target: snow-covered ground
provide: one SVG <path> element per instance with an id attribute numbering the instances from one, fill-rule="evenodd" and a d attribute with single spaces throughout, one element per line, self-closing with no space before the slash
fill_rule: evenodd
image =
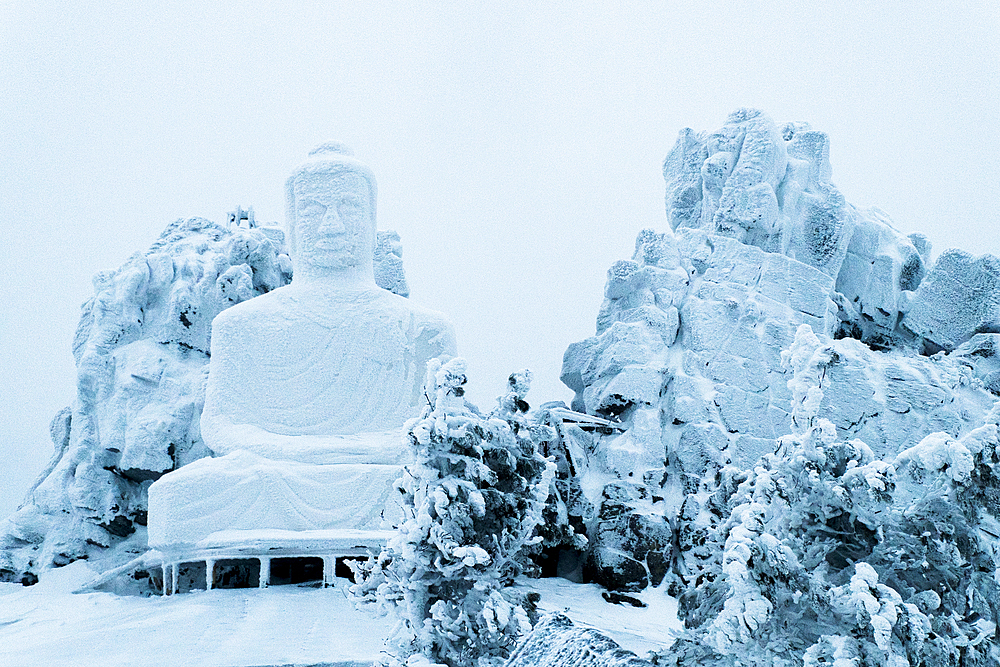
<path id="1" fill-rule="evenodd" d="M 71 592 L 95 574 L 80 560 L 64 568 L 48 572 L 38 585 L 26 588 L 16 584 L 0 584 L 0 664 L 5 667 L 82 666 L 120 667 L 170 666 L 237 667 L 296 664 L 371 662 L 381 649 L 392 622 L 355 609 L 341 588 L 273 587 L 265 590 L 247 589 L 202 591 L 163 598 L 128 597 L 105 593 L 75 594 Z"/>
<path id="2" fill-rule="evenodd" d="M 105 593 L 72 593 L 95 575 L 85 562 L 79 561 L 46 573 L 38 585 L 0 584 L 0 665 L 7 667 L 77 666 L 134 667 L 174 665 L 216 667 L 333 663 L 370 663 L 380 652 L 393 624 L 391 619 L 355 609 L 341 588 L 273 587 L 265 590 L 251 589 L 200 591 L 163 598 L 128 597 Z M 635 595 L 650 606 L 643 608 L 609 604 L 602 599 L 600 586 L 575 584 L 563 579 L 522 580 L 521 585 L 541 594 L 541 611 L 561 611 L 582 626 L 596 628 L 639 655 L 670 645 L 672 632 L 681 628 L 676 616 L 676 601 L 657 588 Z"/>

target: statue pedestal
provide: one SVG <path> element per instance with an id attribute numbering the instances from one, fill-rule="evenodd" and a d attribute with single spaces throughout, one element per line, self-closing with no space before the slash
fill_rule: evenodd
<path id="1" fill-rule="evenodd" d="M 215 562 L 252 562 L 260 588 L 268 585 L 271 559 L 323 559 L 323 585 L 333 585 L 336 561 L 346 558 L 364 558 L 378 553 L 403 518 L 393 483 L 403 474 L 402 465 L 347 462 L 321 464 L 272 460 L 241 449 L 219 458 L 204 458 L 162 477 L 149 488 L 149 546 L 162 554 L 162 572 L 177 572 L 182 564 L 205 563 L 209 574 Z M 350 444 L 363 446 L 368 438 L 372 447 L 385 442 L 386 433 L 351 435 Z M 166 576 L 164 593 L 177 591 Z"/>
<path id="2" fill-rule="evenodd" d="M 267 529 L 297 531 L 348 529 L 353 530 L 391 530 L 402 517 L 399 504 L 392 503 L 393 484 L 402 474 L 402 466 L 351 463 L 318 465 L 287 461 L 273 461 L 245 451 L 238 451 L 223 457 L 202 459 L 163 477 L 151 486 L 149 493 L 149 547 L 161 550 L 178 545 L 193 545 L 220 531 L 259 530 Z"/>

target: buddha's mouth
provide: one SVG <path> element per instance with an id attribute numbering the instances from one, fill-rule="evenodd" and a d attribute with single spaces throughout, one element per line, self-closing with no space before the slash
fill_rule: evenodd
<path id="1" fill-rule="evenodd" d="M 337 237 L 333 238 L 325 238 L 317 240 L 314 245 L 315 248 L 320 250 L 333 251 L 348 250 L 350 245 L 346 237 Z"/>

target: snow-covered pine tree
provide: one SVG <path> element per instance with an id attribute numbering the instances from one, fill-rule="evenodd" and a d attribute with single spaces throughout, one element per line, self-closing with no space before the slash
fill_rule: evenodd
<path id="1" fill-rule="evenodd" d="M 716 555 L 704 561 L 681 600 L 680 613 L 689 631 L 658 661 L 662 664 L 890 667 L 977 667 L 1000 662 L 1000 636 L 997 631 L 1000 590 L 994 575 L 997 567 L 1000 464 L 996 409 L 985 425 L 958 440 L 941 433 L 931 435 L 890 462 L 875 459 L 870 447 L 859 440 L 839 441 L 833 424 L 818 415 L 826 369 L 838 361 L 836 351 L 803 326 L 783 360 L 793 376 L 792 434 L 780 439 L 778 450 L 747 471 L 724 467 L 713 504 L 724 516 L 710 532 L 707 552 Z"/>
<path id="2" fill-rule="evenodd" d="M 375 563 L 357 570 L 361 580 L 354 592 L 392 608 L 400 619 L 395 660 L 402 662 L 413 656 L 454 667 L 491 667 L 501 664 L 521 634 L 530 629 L 525 609 L 512 593 L 505 590 L 521 570 L 522 550 L 535 540 L 555 466 L 537 453 L 524 399 L 531 377 L 527 372 L 511 375 L 509 391 L 493 414 L 485 418 L 464 399 L 465 363 L 459 358 L 443 364 L 429 363 L 425 392 L 428 401 L 421 416 L 408 424 L 409 439 L 417 457 L 399 485 L 408 517 Z"/>

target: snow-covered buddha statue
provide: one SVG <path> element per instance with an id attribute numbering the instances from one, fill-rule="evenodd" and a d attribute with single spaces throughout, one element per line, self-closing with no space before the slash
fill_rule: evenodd
<path id="1" fill-rule="evenodd" d="M 383 512 L 408 451 L 401 425 L 420 410 L 426 362 L 455 355 L 453 328 L 441 314 L 422 308 L 376 285 L 372 266 L 376 235 L 376 182 L 370 170 L 339 144 L 327 144 L 313 151 L 287 181 L 287 231 L 294 262 L 294 277 L 290 285 L 224 310 L 213 322 L 210 364 L 201 424 L 202 439 L 217 457 L 199 460 L 161 478 L 149 490 L 149 544 L 166 552 L 191 552 L 190 545 L 238 544 L 241 536 L 258 541 L 267 531 L 346 532 L 387 528 Z"/>
<path id="2" fill-rule="evenodd" d="M 370 462 L 396 462 L 401 442 L 396 429 L 419 411 L 426 363 L 430 358 L 455 355 L 454 333 L 446 318 L 375 285 L 373 263 L 376 233 L 376 182 L 370 170 L 334 143 L 315 149 L 308 160 L 287 181 L 288 235 L 296 272 L 290 285 L 223 311 L 213 322 L 210 370 L 201 425 L 204 442 L 218 455 L 241 449 L 267 457 L 313 462 L 345 462 L 345 457 Z M 386 451 L 373 450 L 370 436 L 359 450 L 360 439 L 336 437 L 392 429 Z"/>

